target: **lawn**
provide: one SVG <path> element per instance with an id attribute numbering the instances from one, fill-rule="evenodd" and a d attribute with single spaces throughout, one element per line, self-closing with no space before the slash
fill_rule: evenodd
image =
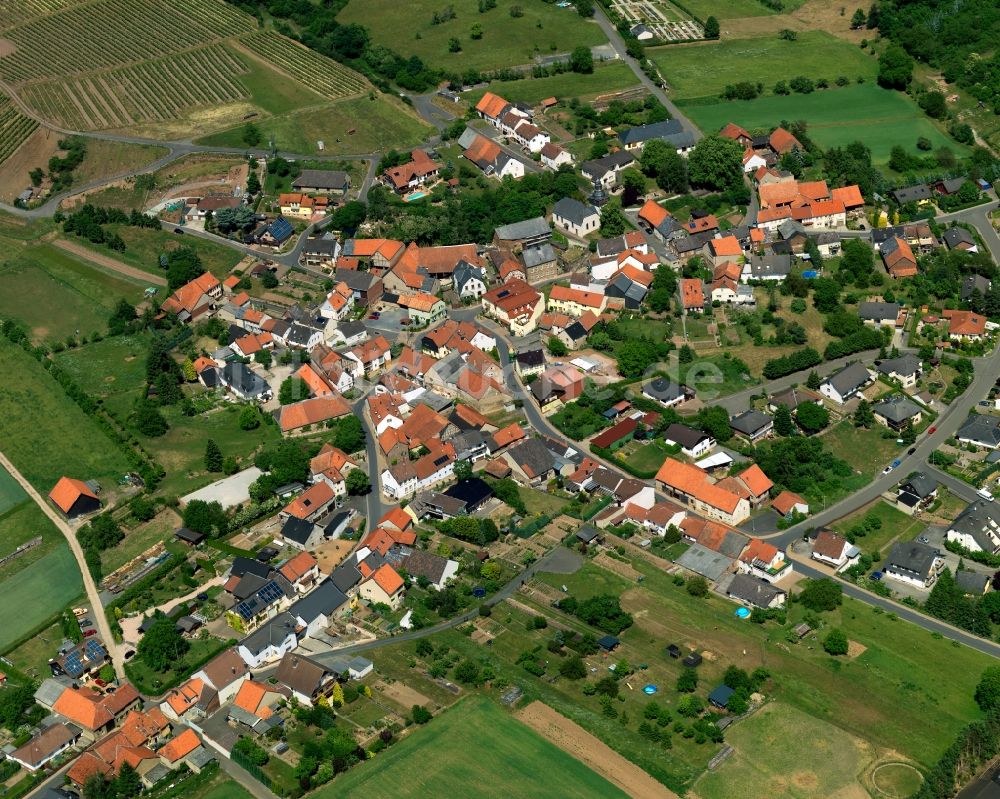
<path id="1" fill-rule="evenodd" d="M 566 504 L 568 500 L 562 497 L 558 497 L 541 490 L 518 486 L 519 494 L 527 509 L 529 515 L 544 514 L 555 517 Z"/>
<path id="2" fill-rule="evenodd" d="M 112 548 L 104 551 L 101 556 L 103 573 L 108 574 L 148 549 L 158 542 L 172 540 L 173 533 L 180 525 L 176 515 L 171 511 L 165 510 L 153 519 L 127 532 L 123 541 Z"/>
<path id="3" fill-rule="evenodd" d="M 43 630 L 14 649 L 3 654 L 18 669 L 32 677 L 41 678 L 49 675 L 48 662 L 63 639 L 62 624 L 58 619 L 56 622 Z"/>
<path id="4" fill-rule="evenodd" d="M 758 0 L 684 0 L 684 7 L 690 12 L 702 20 L 706 20 L 708 16 L 714 16 L 720 20 L 758 16 L 771 15 L 775 13 Z"/>
<path id="5" fill-rule="evenodd" d="M 434 66 L 457 73 L 469 70 L 490 70 L 532 63 L 536 55 L 544 56 L 571 51 L 574 47 L 604 44 L 607 39 L 595 23 L 583 19 L 571 8 L 559 8 L 553 4 L 504 2 L 483 13 L 479 13 L 477 0 L 459 0 L 446 4 L 431 0 L 416 0 L 403 4 L 385 0 L 351 0 L 337 18 L 342 23 L 361 23 L 368 29 L 374 42 L 390 47 L 405 58 L 415 55 Z M 433 17 L 446 7 L 454 9 L 454 18 L 433 25 Z M 457 53 L 449 53 L 449 39 L 458 37 L 462 50 Z M 474 41 L 469 33 L 474 25 L 480 25 L 484 33 L 481 39 Z M 520 4 L 522 16 L 515 18 L 510 15 L 510 8 Z"/>
<path id="6" fill-rule="evenodd" d="M 882 438 L 881 434 L 884 428 L 876 425 L 871 429 L 855 428 L 852 419 L 848 418 L 833 427 L 820 437 L 826 448 L 845 461 L 857 471 L 870 478 L 879 473 L 905 450 L 895 443 L 896 438 Z"/>
<path id="7" fill-rule="evenodd" d="M 853 81 L 859 77 L 873 82 L 877 69 L 876 60 L 852 44 L 821 31 L 802 31 L 795 41 L 786 41 L 774 35 L 749 39 L 734 39 L 697 45 L 673 46 L 646 50 L 663 74 L 675 97 L 684 100 L 719 96 L 726 85 L 744 81 L 764 83 L 765 91 L 770 91 L 776 81 L 802 75 L 813 80 L 824 78 L 832 82 L 842 75 Z M 797 108 L 804 96 L 795 95 L 784 98 Z M 844 106 L 834 101 L 830 110 L 840 111 Z M 734 115 L 740 104 L 730 103 L 730 114 Z M 802 119 L 802 114 L 796 112 L 791 118 Z M 732 120 L 747 126 L 735 115 Z M 696 116 L 694 122 L 701 124 Z M 716 130 L 723 125 L 710 128 Z"/>
<path id="8" fill-rule="evenodd" d="M 695 390 L 702 401 L 709 402 L 715 398 L 741 391 L 758 383 L 759 379 L 752 376 L 747 380 L 744 372 L 737 362 L 723 354 L 702 355 L 698 354 L 692 363 L 681 367 L 683 376 L 682 382 Z"/>
<path id="9" fill-rule="evenodd" d="M 41 559 L 0 582 L 0 588 L 6 600 L 0 607 L 0 651 L 4 650 L 17 640 L 51 619 L 83 593 L 82 580 L 74 558 L 67 544 L 58 546 Z"/>
<path id="10" fill-rule="evenodd" d="M 963 156 L 966 148 L 957 144 L 936 127 L 907 95 L 880 88 L 873 82 L 816 92 L 806 95 L 766 96 L 750 101 L 731 101 L 689 106 L 684 110 L 705 132 L 715 132 L 731 121 L 750 129 L 777 126 L 781 120 L 798 119 L 807 121 L 809 136 L 822 148 L 842 146 L 857 140 L 862 141 L 871 149 L 875 163 L 887 163 L 892 146 L 899 144 L 912 154 L 919 154 L 915 144 L 919 136 L 928 138 L 935 149 L 945 145 Z"/>
<path id="11" fill-rule="evenodd" d="M 43 540 L 42 544 L 25 551 L 16 558 L 0 566 L 0 580 L 24 570 L 50 553 L 63 539 L 62 534 L 34 501 L 26 497 L 19 505 L 8 510 L 0 516 L 0 557 L 12 554 L 18 546 L 40 536 Z"/>
<path id="12" fill-rule="evenodd" d="M 269 141 L 273 135 L 276 148 L 284 150 L 319 155 L 363 154 L 390 149 L 407 149 L 419 145 L 434 131 L 406 105 L 396 98 L 376 92 L 363 97 L 343 100 L 321 108 L 262 120 L 258 124 L 265 140 Z M 212 146 L 244 146 L 242 139 L 243 125 L 197 140 L 201 144 Z M 319 140 L 325 144 L 322 152 L 318 147 Z"/>
<path id="13" fill-rule="evenodd" d="M 61 341 L 76 334 L 89 335 L 96 331 L 105 332 L 107 325 L 107 317 L 118 298 L 123 297 L 137 304 L 142 298 L 143 284 L 102 271 L 49 244 L 42 244 L 24 249 L 16 257 L 0 266 L 3 289 L 0 293 L 0 317 L 14 319 L 25 325 L 34 340 Z"/>
<path id="14" fill-rule="evenodd" d="M 227 776 L 219 774 L 223 778 L 214 781 L 204 788 L 191 793 L 186 794 L 186 799 L 251 799 L 251 794 L 234 780 Z"/>
<path id="15" fill-rule="evenodd" d="M 631 565 L 645 576 L 640 586 L 589 564 L 573 575 L 540 575 L 551 586 L 567 585 L 570 594 L 580 599 L 599 593 L 611 593 L 621 598 L 622 606 L 635 617 L 635 625 L 623 633 L 621 658 L 650 665 L 642 680 L 671 685 L 679 669 L 662 651 L 672 641 L 715 653 L 718 659 L 699 668 L 705 690 L 710 690 L 730 662 L 749 670 L 763 665 L 775 678 L 765 692 L 789 705 L 881 747 L 894 749 L 926 766 L 937 760 L 962 725 L 980 716 L 972 697 L 983 669 L 995 662 L 992 658 L 939 637 L 854 600 L 845 599 L 842 608 L 823 616 L 824 625 L 841 627 L 850 639 L 866 647 L 865 652 L 852 660 L 834 660 L 817 646 L 787 644 L 789 629 L 802 620 L 803 607 L 793 604 L 784 628 L 771 623 L 761 626 L 737 620 L 732 602 L 713 596 L 706 600 L 695 600 L 658 568 L 637 558 Z M 929 717 L 936 718 L 933 726 L 920 721 Z"/>
<path id="16" fill-rule="evenodd" d="M 633 468 L 639 471 L 657 471 L 664 461 L 668 454 L 668 449 L 662 440 L 653 439 L 642 443 L 637 442 L 633 445 L 629 445 L 633 451 L 627 456 L 622 456 L 623 461 L 627 463 Z"/>
<path id="17" fill-rule="evenodd" d="M 91 244 L 84 239 L 72 239 L 76 242 L 103 255 L 108 255 L 127 264 L 154 274 L 165 275 L 159 266 L 159 255 L 184 246 L 194 249 L 200 257 L 205 269 L 220 278 L 227 275 L 232 268 L 243 257 L 240 251 L 212 241 L 191 236 L 179 236 L 166 229 L 135 228 L 123 225 L 105 225 L 106 231 L 118 233 L 126 243 L 126 250 L 122 253 L 112 253 L 105 247 Z"/>
<path id="18" fill-rule="evenodd" d="M 167 154 L 167 149 L 159 146 L 133 144 L 92 139 L 86 139 L 86 157 L 73 173 L 74 183 L 81 184 L 134 172 Z"/>
<path id="19" fill-rule="evenodd" d="M 166 475 L 158 490 L 166 496 L 183 495 L 217 479 L 220 475 L 206 472 L 204 466 L 206 441 L 211 438 L 218 444 L 224 456 L 234 456 L 238 459 L 247 458 L 261 445 L 275 442 L 281 437 L 276 425 L 263 425 L 255 431 L 241 430 L 238 422 L 240 406 L 227 403 L 220 408 L 192 417 L 184 417 L 177 408 L 164 408 L 163 412 L 170 426 L 166 434 L 159 438 L 138 437 L 142 444 L 166 470 Z"/>
<path id="20" fill-rule="evenodd" d="M 141 657 L 137 657 L 126 663 L 126 674 L 140 692 L 148 694 L 160 694 L 175 686 L 187 677 L 191 670 L 188 664 L 204 662 L 225 647 L 225 642 L 217 638 L 209 637 L 204 639 L 196 638 L 191 640 L 189 650 L 180 660 L 173 663 L 172 668 L 164 672 L 157 672 L 148 667 Z"/>
<path id="21" fill-rule="evenodd" d="M 5 514 L 11 509 L 22 503 L 28 497 L 17 481 L 5 470 L 0 467 L 0 514 Z"/>
<path id="22" fill-rule="evenodd" d="M 83 413 L 39 363 L 21 349 L 3 340 L 0 344 L 0 372 L 6 376 L 7 388 L 0 395 L 0 417 L 5 421 L 0 427 L 0 448 L 35 487 L 46 496 L 60 476 L 69 475 L 82 479 L 98 479 L 107 488 L 114 486 L 119 478 L 131 468 L 124 456 L 93 420 Z"/>
<path id="23" fill-rule="evenodd" d="M 402 799 L 430 796 L 470 796 L 503 799 L 510 796 L 593 797 L 625 797 L 624 793 L 580 762 L 504 712 L 492 701 L 481 698 L 469 698 L 433 720 L 423 729 L 417 728 L 409 736 L 369 763 L 359 765 L 319 790 L 317 799 L 331 799 L 336 796 L 393 796 Z M 414 757 L 420 760 L 416 769 Z"/>
<path id="24" fill-rule="evenodd" d="M 122 418 L 126 418 L 136 398 L 144 385 L 146 376 L 145 365 L 150 338 L 147 333 L 111 337 L 70 350 L 66 350 L 54 356 L 55 361 L 72 376 L 74 382 L 92 397 L 103 400 L 108 409 Z"/>
<path id="25" fill-rule="evenodd" d="M 623 63 L 616 61 L 603 65 L 598 65 L 592 73 L 586 74 L 568 72 L 544 78 L 528 78 L 512 81 L 493 81 L 488 87 L 467 92 L 462 97 L 475 105 L 487 90 L 498 94 L 511 102 L 519 102 L 534 106 L 545 98 L 554 97 L 560 100 L 576 97 L 583 99 L 590 99 L 600 95 L 632 88 L 638 85 L 634 73 Z"/>
<path id="26" fill-rule="evenodd" d="M 843 534 L 867 517 L 871 516 L 881 521 L 881 527 L 870 531 L 862 537 L 858 537 L 854 543 L 867 553 L 884 552 L 891 542 L 895 540 L 904 541 L 913 540 L 925 526 L 923 522 L 902 512 L 882 499 L 876 503 L 865 507 L 839 520 L 830 527 Z"/>
<path id="27" fill-rule="evenodd" d="M 845 796 L 862 793 L 857 777 L 873 758 L 870 745 L 833 725 L 819 720 L 783 703 L 774 703 L 728 729 L 725 737 L 735 751 L 718 769 L 704 774 L 695 784 L 695 792 L 703 799 L 729 799 L 733 794 L 733 785 L 740 785 L 740 799 L 770 799 L 777 796 L 799 799 L 836 796 L 843 790 Z"/>
<path id="28" fill-rule="evenodd" d="M 267 114 L 274 115 L 284 114 L 299 109 L 323 104 L 328 102 L 327 98 L 298 81 L 289 79 L 287 75 L 272 68 L 247 48 L 241 48 L 237 51 L 248 71 L 240 75 L 239 80 L 251 92 L 251 102 Z"/>

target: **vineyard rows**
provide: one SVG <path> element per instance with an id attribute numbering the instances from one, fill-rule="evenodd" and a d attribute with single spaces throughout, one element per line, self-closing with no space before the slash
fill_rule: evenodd
<path id="1" fill-rule="evenodd" d="M 0 28 L 7 28 L 21 23 L 35 17 L 59 11 L 68 6 L 76 3 L 80 0 L 0 0 Z"/>
<path id="2" fill-rule="evenodd" d="M 365 79 L 358 73 L 339 63 L 274 32 L 262 31 L 245 37 L 242 41 L 247 48 L 283 72 L 328 97 L 335 99 L 358 94 L 366 89 Z"/>
<path id="3" fill-rule="evenodd" d="M 163 59 L 71 79 L 27 85 L 21 93 L 22 99 L 41 116 L 63 127 L 78 130 L 121 128 L 136 123 L 161 121 L 179 117 L 192 108 L 219 105 L 248 97 L 249 93 L 236 76 L 246 72 L 246 67 L 225 45 L 215 44 Z"/>
<path id="4" fill-rule="evenodd" d="M 38 126 L 37 122 L 19 113 L 8 96 L 1 96 L 0 101 L 0 162 L 4 161 L 15 152 L 18 148 Z"/>
<path id="5" fill-rule="evenodd" d="M 168 4 L 158 0 L 98 0 L 98 2 L 74 7 L 49 16 L 36 19 L 6 31 L 4 37 L 17 45 L 17 51 L 0 59 L 0 76 L 13 83 L 114 67 L 180 51 L 208 42 L 245 33 L 257 27 L 254 19 L 220 0 L 172 0 Z M 199 80 L 195 73 L 189 80 Z"/>

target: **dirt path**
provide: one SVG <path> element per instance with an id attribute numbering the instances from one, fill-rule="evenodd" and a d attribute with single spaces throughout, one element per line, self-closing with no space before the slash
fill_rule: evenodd
<path id="1" fill-rule="evenodd" d="M 91 608 L 91 616 L 95 621 L 106 648 L 110 654 L 116 674 L 119 678 L 125 679 L 122 647 L 115 642 L 110 629 L 97 586 L 86 563 L 85 557 L 74 530 L 67 523 L 42 497 L 4 454 L 0 452 L 0 465 L 9 472 L 31 498 L 51 520 L 64 536 L 77 562 Z"/>
<path id="2" fill-rule="evenodd" d="M 535 701 L 517 713 L 516 717 L 561 749 L 582 762 L 635 799 L 678 799 L 677 795 L 658 782 L 637 766 L 626 759 L 571 720 L 539 701 Z"/>
<path id="3" fill-rule="evenodd" d="M 164 277 L 156 275 L 126 264 L 111 257 L 95 253 L 82 245 L 63 239 L 54 239 L 51 243 L 55 246 L 94 264 L 148 284 L 166 287 L 168 282 Z"/>

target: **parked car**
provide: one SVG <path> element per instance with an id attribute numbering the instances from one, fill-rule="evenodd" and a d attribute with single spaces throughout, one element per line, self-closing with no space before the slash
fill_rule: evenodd
<path id="1" fill-rule="evenodd" d="M 84 618 L 79 620 L 79 624 L 81 628 L 93 626 L 93 621 L 88 618 Z"/>
<path id="2" fill-rule="evenodd" d="M 93 628 L 85 630 L 82 634 L 84 638 L 92 637 L 97 634 L 97 630 Z"/>
<path id="3" fill-rule="evenodd" d="M 889 468 L 893 469 L 897 468 L 901 463 L 901 459 L 896 458 L 891 464 Z"/>
<path id="4" fill-rule="evenodd" d="M 883 575 L 884 574 L 880 571 L 871 572 L 870 579 L 878 581 L 882 579 Z"/>
<path id="5" fill-rule="evenodd" d="M 185 231 L 179 227 L 175 227 L 173 231 L 174 234 L 183 235 Z"/>
<path id="6" fill-rule="evenodd" d="M 991 502 L 994 501 L 994 497 L 988 490 L 984 489 L 979 489 L 977 492 L 978 496 L 982 498 L 983 500 Z"/>
<path id="7" fill-rule="evenodd" d="M 907 454 L 911 455 L 915 453 L 916 447 L 910 447 L 907 452 Z"/>
<path id="8" fill-rule="evenodd" d="M 989 407 L 993 405 L 994 404 L 986 400 L 983 401 L 979 401 L 977 405 L 984 407 Z"/>
<path id="9" fill-rule="evenodd" d="M 928 428 L 927 433 L 931 434 L 935 433 L 937 429 L 936 426 L 932 426 Z"/>
<path id="10" fill-rule="evenodd" d="M 929 538 L 926 536 L 921 536 L 917 539 L 920 543 L 929 544 Z"/>
<path id="11" fill-rule="evenodd" d="M 882 470 L 882 474 L 883 476 L 888 474 L 892 471 L 893 467 L 891 465 L 886 467 Z"/>
<path id="12" fill-rule="evenodd" d="M 206 593 L 201 593 L 196 596 L 198 600 L 203 602 L 208 600 L 210 596 Z"/>
<path id="13" fill-rule="evenodd" d="M 380 312 L 373 312 L 367 317 L 371 320 L 378 320 L 380 317 Z"/>
<path id="14" fill-rule="evenodd" d="M 400 320 L 400 324 L 404 326 L 406 326 L 410 325 L 412 320 L 408 317 L 405 317 Z"/>

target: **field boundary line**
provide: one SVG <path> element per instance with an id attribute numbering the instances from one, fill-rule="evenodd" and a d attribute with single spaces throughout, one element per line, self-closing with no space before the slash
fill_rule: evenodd
<path id="1" fill-rule="evenodd" d="M 64 251 L 80 258 L 97 267 L 110 270 L 134 280 L 163 287 L 167 286 L 167 280 L 163 277 L 143 270 L 99 253 L 94 253 L 82 245 L 60 238 L 56 238 L 51 241 L 52 245 Z"/>

